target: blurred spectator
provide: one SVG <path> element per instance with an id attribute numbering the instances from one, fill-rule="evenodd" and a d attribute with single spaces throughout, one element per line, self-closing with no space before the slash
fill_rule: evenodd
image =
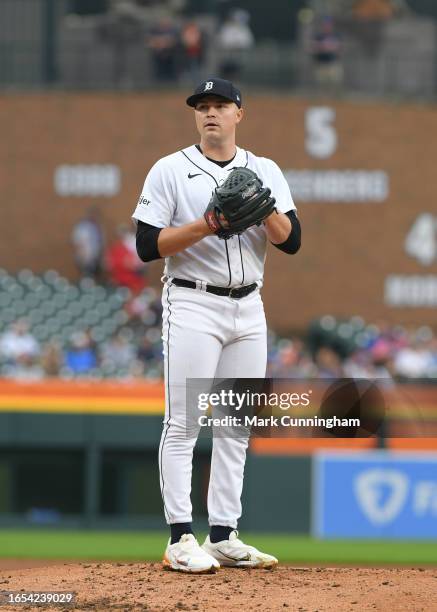
<path id="1" fill-rule="evenodd" d="M 268 370 L 270 376 L 276 378 L 287 378 L 292 377 L 301 378 L 307 378 L 313 376 L 316 372 L 314 363 L 311 359 L 302 341 L 296 338 L 292 340 L 279 340 L 279 348 L 276 354 L 271 354 L 270 359 L 270 364 Z"/>
<path id="2" fill-rule="evenodd" d="M 292 372 L 296 366 L 298 361 L 298 354 L 292 341 L 291 340 L 282 342 L 277 354 L 275 362 L 272 366 L 272 376 L 279 378 L 283 377 L 283 378 L 291 376 Z"/>
<path id="3" fill-rule="evenodd" d="M 250 18 L 250 14 L 244 10 L 238 9 L 231 12 L 228 17 L 219 30 L 217 37 L 217 43 L 223 52 L 223 58 L 219 69 L 221 77 L 230 80 L 238 79 L 242 66 L 242 52 L 246 51 L 254 46 L 255 40 L 249 25 Z"/>
<path id="4" fill-rule="evenodd" d="M 110 10 L 101 22 L 98 29 L 98 33 L 101 39 L 112 48 L 113 60 L 112 64 L 113 72 L 113 82 L 115 86 L 131 87 L 133 83 L 131 70 L 132 66 L 129 60 L 129 51 L 134 45 L 142 40 L 143 34 L 143 27 L 136 3 L 129 0 L 123 0 L 112 5 Z"/>
<path id="5" fill-rule="evenodd" d="M 315 361 L 318 371 L 317 375 L 321 378 L 340 378 L 344 376 L 343 370 L 339 356 L 331 349 L 327 347 L 322 347 L 316 352 Z"/>
<path id="6" fill-rule="evenodd" d="M 394 370 L 397 375 L 406 378 L 419 378 L 426 377 L 428 372 L 431 370 L 433 362 L 433 357 L 427 342 L 414 339 L 411 345 L 400 349 L 397 353 L 394 359 Z"/>
<path id="7" fill-rule="evenodd" d="M 154 360 L 157 356 L 153 345 L 145 334 L 142 339 L 141 343 L 138 349 L 137 354 L 138 359 L 145 364 L 146 364 Z"/>
<path id="8" fill-rule="evenodd" d="M 74 258 L 77 266 L 82 276 L 94 278 L 96 280 L 101 278 L 102 268 L 102 262 L 104 246 L 104 235 L 101 223 L 101 218 L 99 209 L 94 206 L 88 209 L 85 217 L 81 219 L 74 225 L 71 235 L 71 239 L 74 251 Z"/>
<path id="9" fill-rule="evenodd" d="M 393 363 L 391 357 L 389 353 L 385 353 L 377 354 L 373 353 L 372 365 L 373 369 L 371 373 L 367 378 L 382 379 L 392 379 L 393 375 Z"/>
<path id="10" fill-rule="evenodd" d="M 41 366 L 44 372 L 47 377 L 57 377 L 60 373 L 63 363 L 63 357 L 61 348 L 59 344 L 54 341 L 49 341 L 43 348 L 41 356 Z"/>
<path id="11" fill-rule="evenodd" d="M 125 310 L 129 316 L 129 327 L 135 330 L 139 333 L 146 327 L 155 326 L 159 326 L 160 324 L 162 313 L 162 305 L 161 300 L 157 297 L 157 293 L 155 289 L 151 287 L 148 287 L 139 294 L 131 299 L 125 306 Z"/>
<path id="12" fill-rule="evenodd" d="M 70 371 L 75 375 L 88 373 L 95 368 L 98 364 L 95 348 L 88 334 L 82 331 L 78 331 L 73 333 L 70 339 L 70 344 L 65 354 L 65 364 Z"/>
<path id="13" fill-rule="evenodd" d="M 144 364 L 138 360 L 133 360 L 130 365 L 127 377 L 127 379 L 132 381 L 144 379 L 146 376 L 146 372 Z"/>
<path id="14" fill-rule="evenodd" d="M 181 32 L 181 40 L 184 53 L 184 69 L 190 80 L 195 84 L 201 80 L 201 69 L 204 58 L 204 49 L 205 43 L 203 34 L 198 24 L 194 21 L 185 22 Z"/>
<path id="15" fill-rule="evenodd" d="M 43 377 L 44 373 L 38 363 L 40 352 L 39 344 L 35 338 L 29 330 L 28 322 L 24 319 L 20 319 L 11 325 L 9 330 L 4 333 L 0 338 L 0 359 L 3 365 L 2 371 L 5 376 L 22 379 L 38 379 Z"/>
<path id="16" fill-rule="evenodd" d="M 127 287 L 135 294 L 139 293 L 146 287 L 147 283 L 145 275 L 145 265 L 139 258 L 136 251 L 136 242 L 135 233 L 129 229 L 127 225 L 120 225 L 117 229 L 117 238 L 109 248 L 106 254 L 106 266 L 109 278 L 114 285 Z"/>
<path id="17" fill-rule="evenodd" d="M 341 62 L 341 42 L 339 34 L 335 30 L 333 18 L 327 16 L 322 19 L 316 30 L 312 41 L 311 50 L 313 57 L 315 72 L 315 77 L 317 84 L 321 89 L 326 88 L 336 88 L 341 85 L 343 77 L 343 70 Z"/>
<path id="18" fill-rule="evenodd" d="M 125 329 L 121 329 L 113 335 L 111 339 L 103 344 L 101 352 L 102 367 L 109 363 L 115 370 L 120 369 L 126 369 L 130 368 L 132 362 L 136 356 L 135 346 L 132 341 L 132 334 L 131 330 Z"/>
<path id="19" fill-rule="evenodd" d="M 169 17 L 165 17 L 160 19 L 156 25 L 151 29 L 147 40 L 147 44 L 151 51 L 155 78 L 159 81 L 172 81 L 176 79 L 178 70 L 177 59 L 180 46 L 180 41 L 179 32 L 177 28 Z"/>
<path id="20" fill-rule="evenodd" d="M 6 331 L 0 338 L 0 353 L 2 360 L 11 365 L 26 364 L 30 365 L 34 363 L 40 354 L 40 348 L 38 343 L 34 336 L 30 333 L 28 321 L 24 319 L 19 319 L 11 325 L 9 331 Z"/>
<path id="21" fill-rule="evenodd" d="M 344 375 L 349 378 L 373 378 L 373 371 L 371 365 L 370 356 L 368 352 L 364 350 L 357 350 L 350 355 L 345 361 L 343 365 Z"/>

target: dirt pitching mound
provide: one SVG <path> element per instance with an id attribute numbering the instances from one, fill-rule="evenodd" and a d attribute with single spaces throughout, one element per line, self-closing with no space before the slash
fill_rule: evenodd
<path id="1" fill-rule="evenodd" d="M 334 568 L 281 566 L 271 571 L 263 570 L 222 569 L 214 575 L 189 575 L 163 570 L 160 564 L 118 563 L 69 563 L 30 568 L 24 561 L 22 569 L 5 569 L 5 562 L 0 572 L 0 591 L 74 591 L 76 595 L 75 605 L 50 607 L 24 604 L 0 606 L 2 611 L 40 611 L 46 609 L 70 612 L 74 610 L 100 612 L 115 610 L 134 612 L 173 611 L 181 610 L 220 611 L 242 610 L 314 612 L 339 611 L 407 611 L 412 612 L 437 610 L 437 569 L 377 568 Z"/>

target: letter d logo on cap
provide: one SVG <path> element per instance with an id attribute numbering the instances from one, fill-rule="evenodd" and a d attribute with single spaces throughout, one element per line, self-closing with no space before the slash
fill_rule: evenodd
<path id="1" fill-rule="evenodd" d="M 204 91 L 207 91 L 212 89 L 213 87 L 213 81 L 207 81 L 205 84 Z"/>

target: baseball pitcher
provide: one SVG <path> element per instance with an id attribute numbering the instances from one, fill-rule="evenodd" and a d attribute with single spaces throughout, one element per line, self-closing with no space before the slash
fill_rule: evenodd
<path id="1" fill-rule="evenodd" d="M 160 482 L 165 516 L 171 532 L 163 563 L 170 569 L 195 573 L 215 572 L 221 565 L 236 567 L 272 567 L 278 563 L 276 558 L 244 543 L 238 536 L 237 525 L 241 512 L 241 495 L 248 437 L 214 437 L 208 495 L 209 535 L 201 546 L 196 539 L 192 525 L 192 508 L 190 498 L 193 451 L 197 436 L 186 435 L 186 379 L 264 378 L 266 369 L 267 350 L 265 317 L 260 291 L 262 284 L 267 241 L 285 253 L 294 255 L 300 248 L 300 225 L 287 182 L 277 164 L 236 146 L 236 130 L 244 115 L 241 93 L 231 82 L 217 78 L 210 78 L 200 84 L 186 102 L 194 111 L 194 118 L 200 138 L 199 143 L 176 152 L 157 161 L 148 174 L 133 217 L 137 225 L 137 252 L 144 262 L 165 257 L 163 297 L 163 332 L 166 400 L 164 424 L 159 450 Z"/>

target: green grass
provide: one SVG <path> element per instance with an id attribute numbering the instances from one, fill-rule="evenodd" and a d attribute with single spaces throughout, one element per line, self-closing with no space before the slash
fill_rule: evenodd
<path id="1" fill-rule="evenodd" d="M 167 532 L 96 532 L 92 531 L 24 530 L 0 529 L 0 558 L 85 560 L 152 561 L 160 560 L 167 540 Z M 437 547 L 435 542 L 408 541 L 344 540 L 318 541 L 308 537 L 283 534 L 251 534 L 245 533 L 241 536 L 248 542 L 278 557 L 282 563 L 310 564 L 393 565 L 407 565 L 411 566 L 430 565 L 437 566 Z M 205 534 L 198 534 L 200 541 Z"/>

